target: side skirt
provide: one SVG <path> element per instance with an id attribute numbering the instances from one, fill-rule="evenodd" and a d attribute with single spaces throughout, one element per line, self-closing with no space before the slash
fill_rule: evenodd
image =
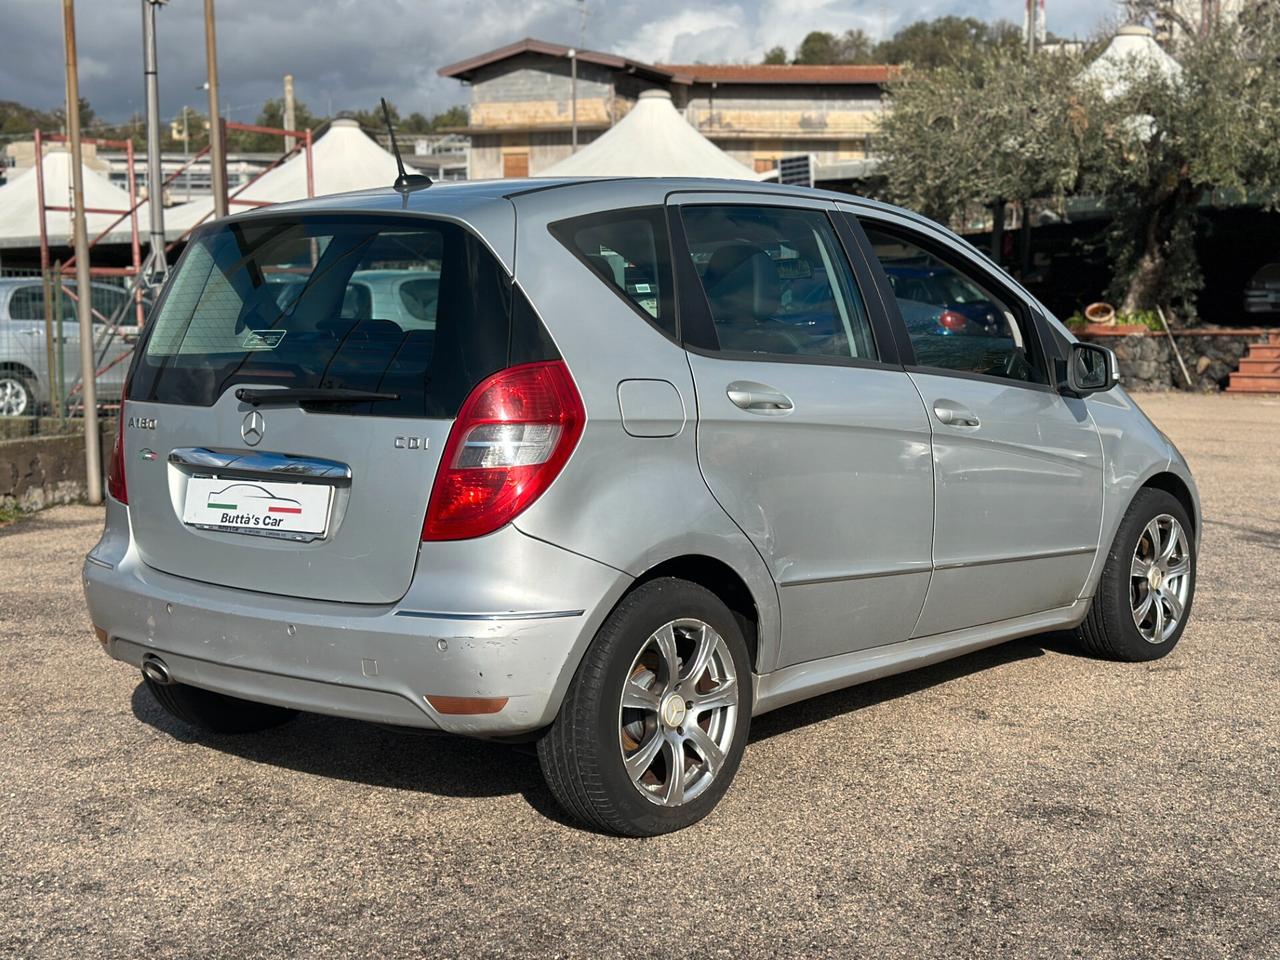
<path id="1" fill-rule="evenodd" d="M 1068 606 L 1017 618 L 914 639 L 793 665 L 754 678 L 754 716 L 809 698 L 847 687 L 927 666 L 1007 641 L 1038 633 L 1077 625 L 1086 615 L 1091 599 L 1082 599 Z"/>

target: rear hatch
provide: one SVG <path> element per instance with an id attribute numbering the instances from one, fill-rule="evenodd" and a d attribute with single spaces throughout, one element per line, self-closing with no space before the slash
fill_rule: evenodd
<path id="1" fill-rule="evenodd" d="M 529 310 L 514 310 L 512 279 L 482 242 L 458 224 L 420 217 L 291 213 L 216 224 L 192 240 L 165 292 L 135 359 L 126 407 L 125 464 L 132 530 L 140 557 L 151 567 L 194 580 L 280 595 L 349 602 L 389 603 L 405 595 L 413 574 L 428 498 L 453 420 L 466 395 L 486 376 L 515 362 L 547 358 L 545 336 L 513 335 L 512 322 L 537 323 Z"/>

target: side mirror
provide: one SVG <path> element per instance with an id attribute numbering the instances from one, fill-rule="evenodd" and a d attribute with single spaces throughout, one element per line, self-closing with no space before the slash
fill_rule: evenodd
<path id="1" fill-rule="evenodd" d="M 1067 388 L 1074 394 L 1081 397 L 1092 393 L 1108 391 L 1120 381 L 1118 359 L 1112 350 L 1094 344 L 1077 342 L 1072 344 L 1067 365 Z"/>

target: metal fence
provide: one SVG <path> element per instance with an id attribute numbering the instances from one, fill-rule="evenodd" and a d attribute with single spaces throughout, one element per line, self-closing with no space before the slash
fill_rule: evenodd
<path id="1" fill-rule="evenodd" d="M 84 412 L 76 279 L 65 274 L 61 263 L 55 263 L 49 270 L 0 268 L 0 439 L 81 432 Z M 102 416 L 115 416 L 140 327 L 149 308 L 149 295 L 135 291 L 135 277 L 94 279 L 89 297 L 93 315 L 94 379 L 98 409 Z"/>

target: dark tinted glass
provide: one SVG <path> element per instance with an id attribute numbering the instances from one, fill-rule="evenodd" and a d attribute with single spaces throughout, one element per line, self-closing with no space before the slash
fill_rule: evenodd
<path id="1" fill-rule="evenodd" d="M 868 359 L 876 358 L 867 310 L 828 216 L 819 210 L 729 205 L 683 207 L 681 213 L 690 256 L 706 296 L 720 350 L 738 353 Z"/>
<path id="2" fill-rule="evenodd" d="M 659 208 L 634 208 L 607 212 L 558 222 L 550 226 L 552 234 L 648 321 L 674 337 L 676 329 L 673 302 L 669 247 L 664 211 Z"/>
<path id="3" fill-rule="evenodd" d="M 971 271 L 954 266 L 903 235 L 888 232 L 864 221 L 864 228 L 892 288 L 919 366 L 990 375 L 1026 382 L 1046 383 L 1028 319 L 1015 311 L 981 282 Z"/>
<path id="4" fill-rule="evenodd" d="M 325 411 L 384 416 L 451 417 L 477 382 L 509 363 L 513 319 L 511 279 L 482 242 L 456 224 L 421 219 L 316 217 L 254 220 L 215 227 L 193 239 L 172 279 L 136 361 L 129 394 L 132 399 L 210 406 L 233 384 L 248 383 L 307 388 L 342 388 L 395 393 L 398 399 L 325 407 Z M 555 357 L 550 341 L 520 330 L 521 343 L 531 341 L 542 348 L 541 360 Z M 516 317 L 518 323 L 538 323 L 531 309 Z"/>

